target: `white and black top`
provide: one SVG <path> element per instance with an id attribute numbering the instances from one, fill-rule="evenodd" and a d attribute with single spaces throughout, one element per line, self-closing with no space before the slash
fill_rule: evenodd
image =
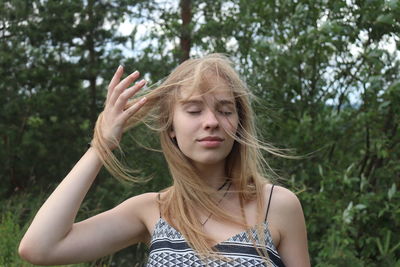
<path id="1" fill-rule="evenodd" d="M 229 260 L 212 257 L 205 260 L 200 258 L 196 252 L 190 247 L 180 232 L 170 225 L 167 221 L 160 217 L 155 226 L 150 245 L 150 250 L 147 267 L 158 267 L 179 266 L 177 267 L 196 266 L 200 267 L 207 266 L 214 267 L 221 266 L 284 266 L 284 265 L 272 241 L 272 238 L 268 228 L 268 221 L 263 222 L 265 242 L 259 242 L 259 238 L 257 232 L 256 227 L 251 228 L 250 231 L 243 231 L 218 244 L 214 247 L 219 254 Z M 265 261 L 259 254 L 254 245 L 251 237 L 250 239 L 249 232 L 257 244 L 266 244 L 263 249 L 267 249 L 269 257 L 269 264 L 267 265 Z M 266 217 L 267 218 L 273 188 L 272 186 Z"/>

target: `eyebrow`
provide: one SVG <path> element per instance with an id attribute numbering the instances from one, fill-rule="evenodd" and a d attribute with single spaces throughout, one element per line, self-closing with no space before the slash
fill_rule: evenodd
<path id="1" fill-rule="evenodd" d="M 222 99 L 223 100 L 219 100 L 217 101 L 219 105 L 228 105 L 235 106 L 235 103 L 234 102 L 230 100 L 226 100 Z"/>
<path id="2" fill-rule="evenodd" d="M 180 100 L 182 101 L 178 101 L 183 105 L 193 104 L 202 105 L 204 101 L 200 100 Z M 224 99 L 217 99 L 217 105 L 228 105 L 235 106 L 234 102 L 230 100 Z"/>

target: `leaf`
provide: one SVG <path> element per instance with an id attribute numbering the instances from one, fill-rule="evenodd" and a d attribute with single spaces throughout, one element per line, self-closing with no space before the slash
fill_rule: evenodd
<path id="1" fill-rule="evenodd" d="M 395 252 L 400 246 L 400 242 L 398 243 L 390 249 L 389 254 L 390 252 L 390 254 Z"/>
<path id="2" fill-rule="evenodd" d="M 344 210 L 343 215 L 344 216 L 342 216 L 345 223 L 350 224 L 352 222 L 353 218 L 352 211 L 351 213 L 353 206 L 353 202 L 351 201 L 348 205 L 346 209 Z"/>
<path id="3" fill-rule="evenodd" d="M 364 174 L 361 175 L 360 184 L 360 191 L 362 192 L 367 184 L 368 184 L 368 180 L 366 179 Z"/>
<path id="4" fill-rule="evenodd" d="M 389 230 L 387 230 L 386 235 L 385 242 L 384 251 L 386 255 L 388 254 L 389 250 L 391 235 L 391 231 Z"/>
<path id="5" fill-rule="evenodd" d="M 379 105 L 379 109 L 382 110 L 389 106 L 391 103 L 391 101 L 385 101 Z"/>
<path id="6" fill-rule="evenodd" d="M 379 251 L 381 256 L 385 255 L 384 250 L 381 243 L 380 238 L 376 238 L 375 240 Z"/>
<path id="7" fill-rule="evenodd" d="M 324 175 L 322 167 L 319 163 L 318 165 L 318 169 L 319 173 L 321 176 L 322 177 L 324 177 Z"/>
<path id="8" fill-rule="evenodd" d="M 390 0 L 386 2 L 387 6 L 392 9 L 397 9 L 398 7 L 398 0 Z"/>
<path id="9" fill-rule="evenodd" d="M 378 17 L 376 21 L 379 23 L 388 24 L 390 25 L 394 23 L 394 18 L 392 14 L 385 14 L 378 16 Z"/>
<path id="10" fill-rule="evenodd" d="M 394 182 L 391 187 L 388 191 L 388 199 L 391 200 L 396 192 L 397 190 L 396 185 Z"/>
<path id="11" fill-rule="evenodd" d="M 357 204 L 355 207 L 355 209 L 359 210 L 363 210 L 363 209 L 367 208 L 367 206 L 363 204 Z"/>
<path id="12" fill-rule="evenodd" d="M 346 174 L 349 174 L 353 168 L 354 167 L 354 163 L 351 163 L 346 170 Z"/>

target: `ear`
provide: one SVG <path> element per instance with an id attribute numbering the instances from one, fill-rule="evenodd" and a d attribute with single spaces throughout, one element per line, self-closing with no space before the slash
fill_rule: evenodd
<path id="1" fill-rule="evenodd" d="M 170 138 L 175 138 L 176 136 L 175 132 L 173 128 L 172 127 L 169 133 Z"/>

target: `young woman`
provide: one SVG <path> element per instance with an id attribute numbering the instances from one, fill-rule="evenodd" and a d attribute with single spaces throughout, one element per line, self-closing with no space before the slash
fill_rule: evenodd
<path id="1" fill-rule="evenodd" d="M 90 261 L 112 253 L 138 242 L 145 242 L 151 247 L 147 266 L 252 266 L 309 266 L 306 230 L 302 208 L 296 196 L 285 188 L 271 184 L 267 164 L 260 153 L 263 149 L 276 156 L 284 156 L 279 150 L 268 144 L 260 142 L 256 137 L 254 121 L 249 98 L 250 92 L 233 68 L 231 63 L 224 55 L 213 54 L 203 58 L 187 60 L 175 69 L 159 87 L 146 93 L 144 97 L 133 97 L 146 84 L 143 80 L 128 88 L 140 75 L 136 71 L 121 81 L 123 68 L 119 67 L 109 85 L 105 108 L 97 122 L 92 145 L 42 206 L 22 240 L 19 249 L 20 256 L 33 264 L 66 264 Z M 117 177 L 130 178 L 124 167 L 113 156 L 112 150 L 118 148 L 123 132 L 144 121 L 150 124 L 152 129 L 159 131 L 161 144 L 174 184 L 160 193 L 148 193 L 132 197 L 114 208 L 83 221 L 75 223 L 75 218 L 83 199 L 103 164 Z"/>

